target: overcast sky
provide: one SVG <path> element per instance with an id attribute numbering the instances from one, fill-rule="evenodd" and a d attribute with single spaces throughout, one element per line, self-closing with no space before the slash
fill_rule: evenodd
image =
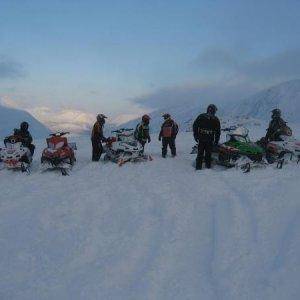
<path id="1" fill-rule="evenodd" d="M 18 103 L 33 108 L 44 106 L 53 109 L 69 108 L 83 110 L 91 113 L 100 112 L 115 116 L 120 113 L 129 113 L 137 110 L 134 104 L 146 99 L 150 101 L 154 96 L 164 101 L 163 93 L 175 94 L 177 90 L 185 91 L 184 95 L 198 91 L 203 87 L 207 93 L 209 86 L 222 89 L 236 87 L 240 94 L 249 93 L 259 88 L 279 82 L 300 77 L 300 1 L 256 0 L 249 1 L 201 0 L 159 0 L 143 1 L 139 0 L 101 1 L 82 0 L 46 1 L 35 0 L 27 1 L 0 0 L 0 96 L 9 97 Z"/>

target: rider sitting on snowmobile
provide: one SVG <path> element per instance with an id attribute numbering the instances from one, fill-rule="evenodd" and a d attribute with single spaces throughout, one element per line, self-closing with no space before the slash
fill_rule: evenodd
<path id="1" fill-rule="evenodd" d="M 168 145 L 170 147 L 172 156 L 175 157 L 176 155 L 176 149 L 175 140 L 178 133 L 178 128 L 179 130 L 177 123 L 171 118 L 170 114 L 167 113 L 163 115 L 164 121 L 161 127 L 161 130 L 159 134 L 159 141 L 163 140 L 162 141 L 162 157 L 165 158 L 167 154 L 167 149 Z"/>
<path id="2" fill-rule="evenodd" d="M 286 127 L 286 123 L 281 117 L 281 110 L 279 109 L 273 109 L 272 112 L 272 120 L 270 121 L 266 136 L 266 141 L 279 141 L 281 140 L 280 136 L 282 132 L 282 130 Z"/>
<path id="3" fill-rule="evenodd" d="M 221 131 L 219 119 L 215 116 L 217 108 L 214 104 L 210 104 L 207 109 L 207 113 L 200 114 L 197 118 L 193 124 L 193 132 L 195 141 L 198 142 L 198 154 L 196 160 L 196 170 L 202 169 L 202 165 L 204 154 L 205 152 L 205 162 L 206 168 L 211 168 L 211 159 L 213 147 L 214 145 L 218 145 L 219 140 Z"/>
<path id="4" fill-rule="evenodd" d="M 31 155 L 33 156 L 35 148 L 35 146 L 33 143 L 32 145 L 33 139 L 29 131 L 28 132 L 29 124 L 26 122 L 22 122 L 20 125 L 20 129 L 14 129 L 14 135 L 20 137 L 22 142 L 22 145 L 30 150 Z"/>
<path id="5" fill-rule="evenodd" d="M 103 133 L 103 129 L 105 122 L 106 116 L 102 114 L 98 114 L 97 116 L 97 120 L 94 125 L 92 131 L 91 138 L 93 151 L 92 149 L 92 161 L 99 161 L 101 156 L 103 152 L 103 149 L 102 142 L 104 142 L 107 140 L 104 136 Z"/>
<path id="6" fill-rule="evenodd" d="M 150 143 L 151 141 L 149 126 L 150 120 L 151 119 L 150 116 L 146 115 L 145 114 L 142 118 L 142 121 L 136 127 L 134 135 L 135 139 L 144 147 L 147 142 Z"/>

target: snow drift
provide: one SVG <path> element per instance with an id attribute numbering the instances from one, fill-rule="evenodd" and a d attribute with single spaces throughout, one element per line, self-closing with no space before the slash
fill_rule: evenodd
<path id="1" fill-rule="evenodd" d="M 39 157 L 45 141 L 38 141 L 31 176 L 5 171 L 0 172 L 0 299 L 144 299 L 212 299 L 237 300 L 250 299 L 263 300 L 300 299 L 300 234 L 299 165 L 290 165 L 281 170 L 271 167 L 251 172 L 246 175 L 233 169 L 225 171 L 217 168 L 196 173 L 192 165 L 195 157 L 189 154 L 193 141 L 191 133 L 178 135 L 178 158 L 160 158 L 161 146 L 154 136 L 147 150 L 155 157 L 151 163 L 127 164 L 120 168 L 115 163 L 91 163 L 91 145 L 88 137 L 77 137 L 78 159 L 70 177 L 64 177 L 52 172 L 41 174 L 39 170 Z M 265 131 L 256 127 L 253 138 L 258 137 Z"/>

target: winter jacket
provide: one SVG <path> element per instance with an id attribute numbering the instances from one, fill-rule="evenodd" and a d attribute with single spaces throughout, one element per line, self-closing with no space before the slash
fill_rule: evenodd
<path id="1" fill-rule="evenodd" d="M 29 131 L 27 130 L 15 129 L 14 131 L 14 135 L 21 137 L 22 141 L 22 143 L 25 147 L 29 147 L 32 144 L 33 140 L 33 139 Z"/>
<path id="2" fill-rule="evenodd" d="M 137 140 L 142 143 L 150 142 L 151 138 L 150 137 L 150 132 L 149 125 L 145 124 L 142 122 L 136 126 L 136 127 L 134 135 L 136 140 Z"/>
<path id="3" fill-rule="evenodd" d="M 278 117 L 276 118 L 274 118 L 270 121 L 269 126 L 267 130 L 266 139 L 269 140 L 278 140 L 279 138 L 280 131 L 285 127 L 286 127 L 286 123 L 282 118 Z"/>
<path id="4" fill-rule="evenodd" d="M 215 116 L 211 115 L 207 113 L 204 113 L 199 115 L 193 124 L 193 131 L 194 137 L 196 141 L 208 142 L 212 142 L 217 144 L 219 142 L 221 131 L 220 123 L 219 119 Z"/>
<path id="5" fill-rule="evenodd" d="M 97 121 L 97 123 L 96 121 L 93 127 L 91 136 L 91 140 L 95 142 L 99 142 L 106 141 L 106 139 L 103 134 L 103 125 L 105 124 L 102 124 Z"/>
<path id="6" fill-rule="evenodd" d="M 168 119 L 162 124 L 161 129 L 159 135 L 159 139 L 164 138 L 176 138 L 176 137 L 178 133 L 179 128 L 177 124 L 174 120 L 170 119 Z"/>

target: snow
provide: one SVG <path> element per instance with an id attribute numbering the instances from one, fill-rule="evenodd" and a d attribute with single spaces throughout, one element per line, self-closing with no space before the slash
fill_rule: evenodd
<path id="1" fill-rule="evenodd" d="M 77 163 L 70 176 L 64 177 L 55 172 L 40 173 L 39 159 L 45 141 L 39 140 L 31 175 L 2 170 L 0 174 L 0 299 L 273 299 L 300 299 L 300 233 L 299 166 L 289 164 L 280 171 L 271 166 L 244 174 L 235 169 L 227 170 L 217 167 L 212 170 L 194 171 L 193 164 L 195 156 L 189 154 L 194 141 L 190 133 L 181 133 L 178 138 L 178 158 L 160 158 L 160 145 L 155 135 L 147 149 L 155 159 L 151 162 L 125 165 L 121 168 L 110 162 L 90 162 L 91 149 L 88 137 L 72 137 L 78 146 Z M 265 126 L 250 128 L 250 137 L 259 137 L 265 130 Z"/>

